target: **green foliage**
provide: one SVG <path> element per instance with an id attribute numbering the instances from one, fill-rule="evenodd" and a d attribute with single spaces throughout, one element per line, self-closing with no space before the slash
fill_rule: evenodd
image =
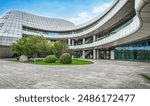
<path id="1" fill-rule="evenodd" d="M 72 62 L 72 58 L 70 54 L 69 53 L 65 53 L 61 55 L 60 58 L 60 62 L 63 64 L 71 64 Z"/>
<path id="2" fill-rule="evenodd" d="M 50 55 L 48 56 L 43 60 L 47 63 L 55 63 L 57 59 L 55 55 Z"/>
<path id="3" fill-rule="evenodd" d="M 54 55 L 54 49 L 55 51 L 54 44 L 56 42 L 49 42 L 48 44 L 47 51 L 49 55 Z"/>
<path id="4" fill-rule="evenodd" d="M 62 54 L 68 51 L 69 47 L 67 43 L 67 41 L 63 40 L 58 40 L 60 41 L 56 41 L 54 44 L 54 49 L 55 47 L 54 51 L 55 55 L 59 58 Z"/>
<path id="5" fill-rule="evenodd" d="M 15 43 L 11 46 L 12 49 L 14 53 L 20 56 L 23 55 L 25 55 L 29 57 L 37 57 L 43 55 L 44 55 L 44 57 L 48 55 L 49 54 L 54 54 L 53 50 L 52 52 L 53 48 L 44 37 L 40 36 L 30 36 L 28 37 L 24 37 L 20 39 Z"/>
<path id="6" fill-rule="evenodd" d="M 28 48 L 30 49 L 30 53 L 28 54 L 32 57 L 35 57 L 43 55 L 47 55 L 48 53 L 48 48 L 49 50 L 48 46 L 48 42 L 44 37 L 40 36 L 31 36 L 25 39 L 29 39 L 27 43 L 29 44 L 29 47 Z"/>
<path id="7" fill-rule="evenodd" d="M 29 49 L 28 46 L 29 46 L 27 42 L 28 42 L 29 39 L 23 38 L 21 39 L 20 39 L 15 43 L 12 45 L 12 49 L 14 52 L 15 53 L 19 55 L 20 57 L 23 53 L 23 55 L 27 55 L 29 53 Z"/>
<path id="8" fill-rule="evenodd" d="M 50 42 L 50 44 L 47 39 L 41 36 L 31 36 L 27 37 L 24 37 L 20 39 L 15 43 L 11 46 L 12 49 L 14 53 L 18 55 L 18 56 L 25 55 L 29 58 L 44 57 L 46 57 L 48 55 L 54 55 L 54 54 L 59 58 L 62 54 L 66 52 L 69 53 L 70 53 L 70 50 L 68 46 L 66 41 L 62 40 L 54 42 Z"/>

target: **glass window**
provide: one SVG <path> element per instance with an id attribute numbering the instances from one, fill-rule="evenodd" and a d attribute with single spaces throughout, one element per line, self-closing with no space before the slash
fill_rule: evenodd
<path id="1" fill-rule="evenodd" d="M 4 24 L 5 23 L 0 23 L 0 28 L 2 28 Z"/>
<path id="2" fill-rule="evenodd" d="M 150 63 L 150 41 L 148 40 L 149 41 L 145 41 L 132 44 L 128 45 L 124 45 L 120 47 L 116 47 L 115 50 L 115 59 L 118 60 L 125 60 L 140 61 L 149 61 Z"/>

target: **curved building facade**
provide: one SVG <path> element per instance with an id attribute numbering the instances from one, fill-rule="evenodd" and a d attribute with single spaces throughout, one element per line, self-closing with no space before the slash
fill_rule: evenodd
<path id="1" fill-rule="evenodd" d="M 106 59 L 129 60 L 150 61 L 150 4 L 150 0 L 114 0 L 109 8 L 107 8 L 104 12 L 88 22 L 80 25 L 75 25 L 71 22 L 64 20 L 60 19 L 48 18 L 35 15 L 19 11 L 10 11 L 4 14 L 0 19 L 0 57 L 9 57 L 13 54 L 10 48 L 11 44 L 15 42 L 24 36 L 30 36 L 32 35 L 43 36 L 50 41 L 61 39 L 65 39 L 68 40 L 68 44 L 70 48 L 74 51 L 74 57 L 77 58 L 100 59 Z"/>

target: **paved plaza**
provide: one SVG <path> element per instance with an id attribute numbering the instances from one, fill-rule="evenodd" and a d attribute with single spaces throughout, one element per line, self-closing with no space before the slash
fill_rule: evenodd
<path id="1" fill-rule="evenodd" d="M 25 63 L 21 63 L 5 60 L 7 59 L 0 59 L 0 88 L 3 89 L 14 89 L 12 88 L 21 89 L 142 89 L 140 88 L 146 89 L 150 89 L 150 82 L 144 79 L 140 74 L 142 73 L 148 75 L 150 75 L 150 63 L 138 62 L 117 61 L 105 60 L 92 60 L 96 63 L 90 65 L 70 66 L 50 66 L 36 65 Z"/>

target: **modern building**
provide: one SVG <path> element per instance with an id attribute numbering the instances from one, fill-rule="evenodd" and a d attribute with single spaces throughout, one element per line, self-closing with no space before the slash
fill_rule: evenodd
<path id="1" fill-rule="evenodd" d="M 38 36 L 43 36 L 50 41 L 52 41 L 60 39 L 64 39 L 68 40 L 68 44 L 70 48 L 74 51 L 74 57 L 77 58 L 100 59 L 111 59 L 122 60 L 145 61 L 150 61 L 150 0 L 113 0 L 112 5 L 102 13 L 93 19 L 86 23 L 79 25 L 75 25 L 71 22 L 65 20 L 59 19 L 49 18 L 38 16 L 24 12 L 18 11 L 10 11 L 3 15 L 0 19 L 0 57 L 11 57 L 13 53 L 10 48 L 10 45 L 17 40 L 25 36 L 37 35 Z"/>

